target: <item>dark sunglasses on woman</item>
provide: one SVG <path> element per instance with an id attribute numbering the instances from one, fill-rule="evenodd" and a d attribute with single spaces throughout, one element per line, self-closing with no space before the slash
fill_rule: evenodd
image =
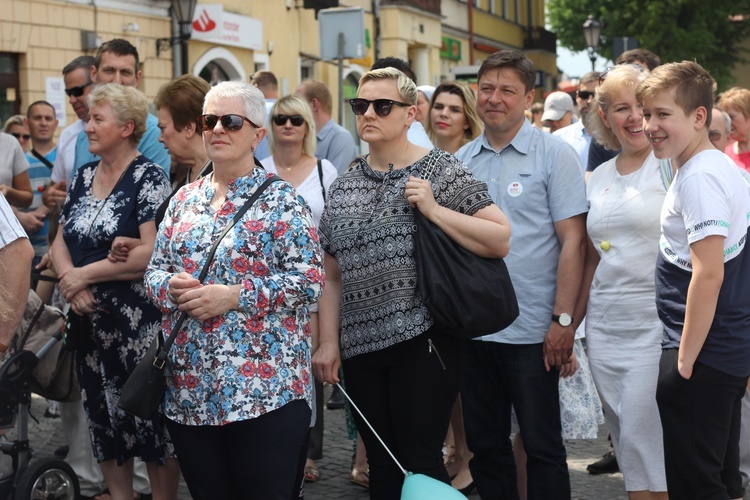
<path id="1" fill-rule="evenodd" d="M 23 140 L 29 140 L 30 138 L 30 134 L 23 134 L 11 132 L 13 133 L 9 133 L 18 140 L 22 140 L 20 139 L 23 138 Z"/>
<path id="2" fill-rule="evenodd" d="M 86 87 L 93 84 L 93 81 L 90 81 L 85 84 L 80 86 L 73 87 L 69 89 L 65 88 L 65 92 L 68 97 L 81 97 L 83 94 Z"/>
<path id="3" fill-rule="evenodd" d="M 389 115 L 392 109 L 393 105 L 397 105 L 401 107 L 408 107 L 413 105 L 388 99 L 383 99 L 369 100 L 361 98 L 355 98 L 349 100 L 353 113 L 356 115 L 364 115 L 371 103 L 376 114 L 381 117 L 384 117 Z"/>
<path id="4" fill-rule="evenodd" d="M 260 127 L 244 116 L 235 114 L 228 114 L 219 116 L 211 114 L 203 114 L 198 119 L 198 123 L 202 131 L 213 130 L 218 122 L 221 122 L 223 128 L 228 131 L 237 131 L 243 128 L 245 121 L 255 128 L 259 128 Z"/>
<path id="5" fill-rule="evenodd" d="M 273 122 L 278 126 L 284 126 L 290 119 L 293 126 L 298 127 L 305 123 L 304 118 L 300 115 L 295 115 L 277 114 L 272 117 Z"/>

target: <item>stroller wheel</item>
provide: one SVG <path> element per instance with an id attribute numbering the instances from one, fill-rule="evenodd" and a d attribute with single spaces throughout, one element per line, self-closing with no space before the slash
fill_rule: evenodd
<path id="1" fill-rule="evenodd" d="M 44 499 L 49 500 L 76 500 L 80 494 L 79 481 L 71 467 L 64 461 L 54 458 L 42 458 L 31 463 L 22 474 L 17 483 L 14 500 Z"/>

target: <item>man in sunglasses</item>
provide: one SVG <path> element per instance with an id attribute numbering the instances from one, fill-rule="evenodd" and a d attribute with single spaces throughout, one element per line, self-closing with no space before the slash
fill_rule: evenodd
<path id="1" fill-rule="evenodd" d="M 90 79 L 95 84 L 117 83 L 137 88 L 141 77 L 139 67 L 139 58 L 137 49 L 129 42 L 123 39 L 113 39 L 101 45 L 98 50 L 94 63 L 90 69 Z M 149 114 L 147 118 L 147 128 L 137 148 L 142 154 L 163 168 L 169 177 L 171 161 L 168 151 L 158 140 L 160 133 L 157 118 L 153 115 Z M 89 152 L 89 139 L 84 130 L 80 130 L 76 143 L 73 173 L 83 165 L 99 159 L 99 157 Z"/>
<path id="2" fill-rule="evenodd" d="M 579 87 L 576 93 L 576 105 L 580 116 L 580 120 L 568 126 L 555 131 L 554 134 L 560 137 L 570 144 L 579 155 L 583 169 L 587 165 L 590 145 L 592 136 L 587 127 L 588 123 L 588 115 L 594 101 L 595 91 L 599 83 L 599 73 L 595 72 L 589 72 L 582 76 L 579 83 Z"/>
<path id="3" fill-rule="evenodd" d="M 79 56 L 65 66 L 62 71 L 65 87 L 65 92 L 78 120 L 69 125 L 61 132 L 58 144 L 57 153 L 51 175 L 52 184 L 46 189 L 43 195 L 43 203 L 50 209 L 63 204 L 66 196 L 68 181 L 72 176 L 75 159 L 75 150 L 77 138 L 89 119 L 88 112 L 87 96 L 93 88 L 93 83 L 90 78 L 90 68 L 94 65 L 95 59 L 91 56 Z"/>

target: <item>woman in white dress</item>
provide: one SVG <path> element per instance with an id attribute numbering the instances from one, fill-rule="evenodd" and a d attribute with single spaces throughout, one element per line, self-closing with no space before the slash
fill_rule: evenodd
<path id="1" fill-rule="evenodd" d="M 298 194 L 303 197 L 312 211 L 315 224 L 318 225 L 324 209 L 326 193 L 339 172 L 328 159 L 317 160 L 314 155 L 316 148 L 316 132 L 314 120 L 308 103 L 302 98 L 296 95 L 289 95 L 277 100 L 270 111 L 268 134 L 269 149 L 273 155 L 261 160 L 261 164 L 269 172 L 275 173 L 294 186 Z M 314 460 L 322 459 L 323 417 L 323 385 L 315 379 L 314 388 L 314 401 L 312 426 L 304 469 L 304 481 L 315 482 L 321 477 Z M 313 342 L 312 352 L 316 352 L 318 323 L 317 303 L 309 307 Z"/>
<path id="2" fill-rule="evenodd" d="M 661 325 L 655 305 L 654 271 L 660 233 L 660 211 L 671 176 L 671 168 L 667 162 L 661 164 L 654 156 L 644 131 L 642 110 L 635 100 L 635 89 L 648 73 L 638 65 L 624 65 L 610 72 L 597 90 L 594 106 L 590 116 L 595 139 L 609 149 L 622 149 L 619 155 L 603 164 L 592 173 L 587 184 L 587 196 L 590 208 L 587 219 L 588 245 L 582 290 L 574 317 L 586 319 L 585 327 L 590 367 L 600 396 L 629 499 L 667 499 L 661 426 L 655 396 L 659 360 L 661 351 Z"/>

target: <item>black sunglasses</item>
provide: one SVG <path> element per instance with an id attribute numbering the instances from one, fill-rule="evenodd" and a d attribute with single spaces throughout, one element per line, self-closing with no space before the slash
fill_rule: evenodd
<path id="1" fill-rule="evenodd" d="M 237 131 L 243 128 L 245 121 L 255 128 L 259 128 L 260 127 L 244 116 L 235 114 L 228 114 L 220 116 L 211 114 L 204 114 L 197 119 L 202 131 L 213 130 L 218 122 L 221 122 L 223 128 L 228 131 Z"/>
<path id="2" fill-rule="evenodd" d="M 408 107 L 413 105 L 388 99 L 383 99 L 369 100 L 361 98 L 355 98 L 349 100 L 353 113 L 356 115 L 364 115 L 367 111 L 371 103 L 376 114 L 381 117 L 384 117 L 389 115 L 394 104 L 402 107 Z"/>
<path id="3" fill-rule="evenodd" d="M 586 101 L 594 97 L 595 96 L 595 92 L 589 91 L 582 91 L 578 90 L 577 93 L 578 97 L 583 100 Z"/>
<path id="4" fill-rule="evenodd" d="M 296 127 L 302 126 L 305 122 L 304 118 L 300 115 L 295 115 L 277 114 L 272 117 L 273 122 L 278 126 L 284 126 L 288 120 L 291 120 L 291 124 Z"/>
<path id="5" fill-rule="evenodd" d="M 18 140 L 22 140 L 20 139 L 23 138 L 23 140 L 29 140 L 31 136 L 28 134 L 10 133 L 10 134 Z"/>
<path id="6" fill-rule="evenodd" d="M 81 97 L 83 94 L 86 87 L 93 84 L 93 81 L 89 81 L 89 82 L 83 85 L 70 88 L 70 89 L 65 88 L 65 92 L 68 97 Z"/>

